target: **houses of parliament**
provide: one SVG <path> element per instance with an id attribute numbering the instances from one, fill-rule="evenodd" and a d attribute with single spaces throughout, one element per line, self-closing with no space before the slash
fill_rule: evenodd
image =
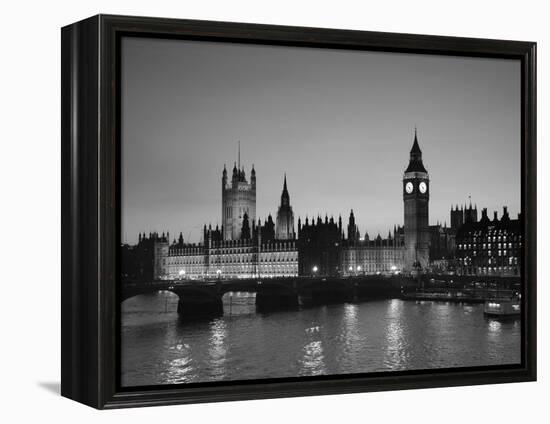
<path id="1" fill-rule="evenodd" d="M 353 209 L 349 214 L 345 228 L 341 217 L 306 217 L 304 221 L 298 218 L 296 227 L 286 175 L 282 178 L 282 190 L 275 220 L 270 213 L 263 221 L 256 217 L 256 198 L 257 182 L 256 171 L 252 165 L 249 181 L 239 161 L 234 164 L 230 178 L 224 165 L 221 181 L 221 226 L 204 226 L 202 243 L 186 243 L 181 235 L 171 243 L 169 233 L 140 234 L 137 246 L 123 246 L 122 263 L 123 279 L 180 279 L 259 278 L 305 276 L 340 276 L 345 277 L 368 274 L 391 274 L 419 272 L 450 272 L 460 274 L 472 274 L 517 275 L 520 267 L 521 247 L 521 218 L 511 220 L 505 207 L 501 221 L 495 215 L 493 220 L 488 220 L 486 208 L 482 212 L 482 218 L 478 222 L 476 206 L 451 207 L 449 228 L 446 224 L 429 225 L 430 178 L 422 159 L 422 154 L 415 129 L 414 139 L 407 166 L 402 176 L 402 190 L 404 209 L 404 226 L 395 225 L 384 238 L 379 234 L 372 239 L 367 233 L 361 236 Z"/>

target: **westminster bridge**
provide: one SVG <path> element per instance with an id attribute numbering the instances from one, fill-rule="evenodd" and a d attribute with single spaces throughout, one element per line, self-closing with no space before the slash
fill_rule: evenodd
<path id="1" fill-rule="evenodd" d="M 517 277 L 438 275 L 424 274 L 415 277 L 400 275 L 368 275 L 348 277 L 297 277 L 195 280 L 163 280 L 122 282 L 120 300 L 123 301 L 134 296 L 162 291 L 170 291 L 178 296 L 178 313 L 182 316 L 223 315 L 223 295 L 230 292 L 247 292 L 256 294 L 256 308 L 260 311 L 298 307 L 302 305 L 349 302 L 379 298 L 396 298 L 469 302 L 482 302 L 489 299 L 516 298 L 521 292 L 521 279 Z"/>

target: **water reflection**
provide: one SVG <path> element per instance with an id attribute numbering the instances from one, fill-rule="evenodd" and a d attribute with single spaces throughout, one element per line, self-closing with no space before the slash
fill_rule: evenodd
<path id="1" fill-rule="evenodd" d="M 193 359 L 189 357 L 185 356 L 185 357 L 173 359 L 174 360 L 169 361 L 168 367 L 165 377 L 166 382 L 169 384 L 184 383 L 189 381 L 188 375 L 192 373 L 192 365 Z"/>
<path id="2" fill-rule="evenodd" d="M 498 335 L 500 333 L 502 325 L 499 321 L 495 319 L 491 319 L 489 322 L 488 328 L 489 330 L 489 335 L 494 336 L 494 335 Z"/>
<path id="3" fill-rule="evenodd" d="M 172 354 L 176 358 L 166 360 L 165 369 L 163 373 L 163 378 L 168 384 L 172 384 L 188 382 L 192 379 L 193 373 L 193 365 L 194 361 L 190 349 L 189 345 L 179 343 L 170 349 Z"/>
<path id="4" fill-rule="evenodd" d="M 346 322 L 346 326 L 355 326 L 357 318 L 357 314 L 358 304 L 347 303 L 345 304 L 344 305 L 344 321 Z"/>
<path id="5" fill-rule="evenodd" d="M 178 299 L 167 299 L 162 296 L 139 296 L 124 302 L 122 312 L 122 386 L 289 377 L 300 375 L 338 374 L 466 366 L 477 366 L 520 363 L 521 322 L 487 319 L 483 314 L 483 304 L 468 305 L 392 300 L 385 300 L 305 308 L 300 310 L 256 314 L 253 308 L 253 299 L 235 294 L 232 306 L 233 315 L 201 321 L 178 320 L 175 308 L 169 306 Z"/>
<path id="6" fill-rule="evenodd" d="M 326 370 L 324 362 L 324 357 L 322 343 L 320 340 L 310 342 L 304 346 L 303 351 L 303 355 L 301 363 L 300 375 L 319 375 L 326 374 Z"/>
<path id="7" fill-rule="evenodd" d="M 210 364 L 212 371 L 212 376 L 215 378 L 222 378 L 225 376 L 226 350 L 225 340 L 227 332 L 227 324 L 221 319 L 215 319 L 211 326 L 211 333 L 209 347 Z"/>
<path id="8" fill-rule="evenodd" d="M 385 336 L 385 354 L 384 363 L 391 368 L 402 368 L 406 362 L 406 353 L 404 347 L 404 333 L 401 310 L 402 305 L 402 301 L 395 299 L 388 302 L 388 309 L 386 321 Z"/>
<path id="9" fill-rule="evenodd" d="M 349 303 L 344 305 L 344 312 L 342 322 L 342 335 L 343 341 L 346 345 L 346 351 L 353 348 L 357 339 L 358 333 L 358 319 L 357 314 L 358 306 L 355 304 L 351 304 Z"/>
<path id="10" fill-rule="evenodd" d="M 403 303 L 401 300 L 397 299 L 393 299 L 389 301 L 388 300 L 389 317 L 392 318 L 398 317 Z"/>
<path id="11" fill-rule="evenodd" d="M 475 310 L 473 306 L 471 305 L 465 305 L 467 304 L 463 305 L 463 310 L 466 315 L 471 315 Z"/>
<path id="12" fill-rule="evenodd" d="M 244 315 L 255 314 L 256 310 L 255 300 L 256 296 L 256 293 L 238 292 L 228 292 L 223 295 L 222 299 L 224 312 L 224 316 L 230 317 L 240 315 Z"/>

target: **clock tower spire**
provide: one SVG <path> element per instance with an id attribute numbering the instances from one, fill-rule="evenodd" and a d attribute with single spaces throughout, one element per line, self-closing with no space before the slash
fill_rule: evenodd
<path id="1" fill-rule="evenodd" d="M 410 158 L 408 166 L 404 173 L 403 180 L 404 219 L 405 253 L 404 263 L 406 271 L 426 271 L 429 261 L 429 176 L 427 171 L 424 166 L 422 159 L 422 152 L 419 145 L 416 128 L 415 129 L 414 139 L 410 154 Z"/>

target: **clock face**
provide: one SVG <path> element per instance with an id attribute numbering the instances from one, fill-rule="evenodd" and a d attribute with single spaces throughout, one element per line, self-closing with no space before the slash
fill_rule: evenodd
<path id="1" fill-rule="evenodd" d="M 412 182 L 407 182 L 405 188 L 406 192 L 410 194 L 413 190 L 413 186 Z"/>
<path id="2" fill-rule="evenodd" d="M 419 189 L 421 193 L 425 193 L 427 190 L 427 186 L 425 182 L 421 182 L 419 185 Z"/>

